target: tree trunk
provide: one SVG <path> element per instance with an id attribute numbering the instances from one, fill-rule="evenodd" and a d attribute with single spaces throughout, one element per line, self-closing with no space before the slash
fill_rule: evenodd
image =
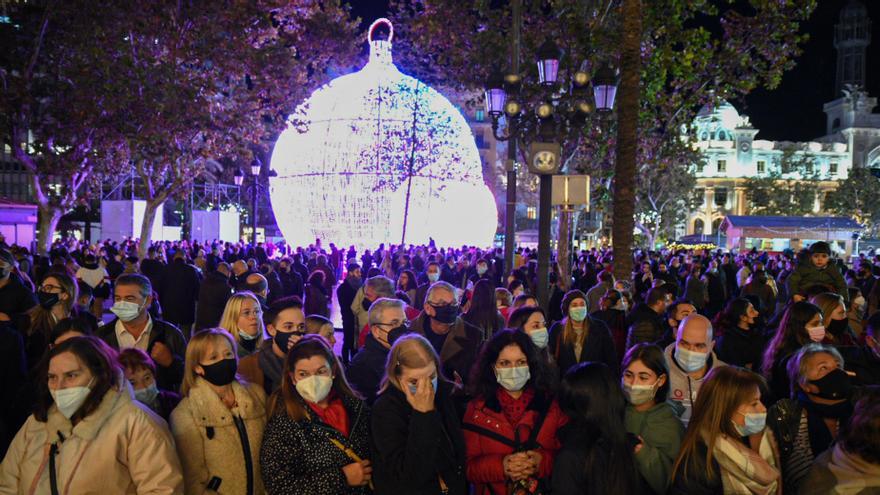
<path id="1" fill-rule="evenodd" d="M 637 135 L 639 100 L 640 65 L 641 11 L 641 0 L 623 0 L 621 8 L 622 28 L 621 76 L 619 85 L 617 106 L 618 118 L 616 155 L 613 197 L 613 235 L 614 275 L 619 279 L 628 279 L 632 271 L 632 254 L 634 219 L 635 177 L 637 154 Z"/>
<path id="2" fill-rule="evenodd" d="M 571 283 L 571 274 L 570 253 L 571 237 L 570 220 L 573 213 L 563 207 L 560 211 L 558 219 L 558 239 L 557 252 L 558 274 L 561 281 L 563 290 L 569 290 Z"/>
<path id="3" fill-rule="evenodd" d="M 146 201 L 145 209 L 141 228 L 141 232 L 138 247 L 138 255 L 141 260 L 145 258 L 151 241 L 152 229 L 158 209 L 164 205 L 164 200 L 151 199 Z"/>
<path id="4" fill-rule="evenodd" d="M 47 255 L 51 246 L 54 234 L 63 212 L 60 208 L 46 204 L 44 205 L 38 205 L 39 220 L 38 227 L 39 228 L 37 242 L 38 255 Z"/>

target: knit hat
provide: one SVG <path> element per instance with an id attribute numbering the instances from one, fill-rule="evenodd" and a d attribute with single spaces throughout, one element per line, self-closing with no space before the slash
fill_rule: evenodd
<path id="1" fill-rule="evenodd" d="M 817 254 L 822 254 L 831 255 L 831 251 L 830 247 L 828 243 L 823 241 L 813 243 L 809 248 L 810 255 Z"/>
<path id="2" fill-rule="evenodd" d="M 576 299 L 582 299 L 587 303 L 587 299 L 584 293 L 579 290 L 575 289 L 567 292 L 563 297 L 561 305 L 562 313 L 564 315 L 568 315 L 568 310 L 571 303 L 573 301 Z"/>

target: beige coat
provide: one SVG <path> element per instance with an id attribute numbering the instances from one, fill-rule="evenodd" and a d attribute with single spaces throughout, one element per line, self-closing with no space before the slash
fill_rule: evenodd
<path id="1" fill-rule="evenodd" d="M 146 407 L 132 400 L 128 391 L 111 389 L 94 412 L 74 426 L 60 413 L 55 405 L 51 406 L 46 423 L 40 422 L 31 416 L 17 434 L 0 468 L 0 495 L 50 494 L 50 478 L 48 466 L 50 444 L 59 440 L 59 432 L 66 438 L 60 445 L 56 460 L 58 490 L 61 495 L 114 494 L 183 494 L 183 482 L 180 463 L 169 431 L 165 422 Z"/>
<path id="2" fill-rule="evenodd" d="M 252 463 L 255 494 L 265 494 L 260 474 L 259 453 L 266 421 L 266 396 L 261 387 L 253 384 L 242 384 L 236 381 L 232 383 L 237 405 L 232 410 L 228 409 L 207 382 L 198 377 L 195 385 L 172 413 L 171 426 L 183 468 L 187 495 L 201 495 L 209 481 L 215 476 L 221 479 L 219 494 L 245 494 L 247 485 L 246 465 L 240 438 L 233 417 L 238 416 L 245 422 Z"/>

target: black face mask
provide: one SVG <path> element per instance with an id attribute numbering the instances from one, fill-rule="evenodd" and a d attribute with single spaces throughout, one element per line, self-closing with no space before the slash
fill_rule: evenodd
<path id="1" fill-rule="evenodd" d="M 55 293 L 50 293 L 39 291 L 37 295 L 40 306 L 44 309 L 48 310 L 50 309 L 59 302 L 59 294 Z"/>
<path id="2" fill-rule="evenodd" d="M 373 301 L 367 300 L 369 299 L 364 298 L 362 301 L 362 307 L 365 311 L 369 311 Z"/>
<path id="3" fill-rule="evenodd" d="M 237 370 L 237 361 L 233 358 L 228 358 L 209 365 L 201 365 L 204 371 L 203 378 L 215 386 L 225 386 L 232 382 L 235 378 Z"/>
<path id="4" fill-rule="evenodd" d="M 809 382 L 819 388 L 819 392 L 813 394 L 821 398 L 831 400 L 837 400 L 849 398 L 851 387 L 851 382 L 850 377 L 843 369 L 837 368 L 818 380 L 813 380 Z"/>
<path id="5" fill-rule="evenodd" d="M 832 319 L 829 324 L 827 328 L 828 332 L 835 336 L 839 336 L 843 334 L 848 327 L 848 322 L 846 318 L 840 320 L 836 320 Z"/>
<path id="6" fill-rule="evenodd" d="M 439 322 L 445 324 L 451 324 L 455 322 L 459 314 L 459 305 L 452 305 L 436 306 L 432 305 L 436 314 L 434 318 Z"/>
<path id="7" fill-rule="evenodd" d="M 286 354 L 288 350 L 289 341 L 293 336 L 297 336 L 301 337 L 305 334 L 298 332 L 283 332 L 276 330 L 273 340 L 275 344 L 282 352 Z"/>
<path id="8" fill-rule="evenodd" d="M 393 345 L 396 340 L 401 337 L 411 332 L 410 328 L 404 324 L 400 326 L 396 327 L 389 331 L 386 336 L 388 345 Z"/>

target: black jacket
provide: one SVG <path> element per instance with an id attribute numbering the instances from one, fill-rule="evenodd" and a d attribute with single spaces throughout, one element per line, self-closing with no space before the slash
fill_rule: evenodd
<path id="1" fill-rule="evenodd" d="M 147 354 L 150 354 L 155 343 L 160 341 L 169 348 L 173 357 L 173 361 L 167 368 L 156 363 L 157 373 L 156 379 L 158 389 L 176 391 L 180 388 L 183 377 L 186 342 L 180 330 L 170 323 L 157 319 L 153 319 L 147 350 Z M 113 348 L 119 350 L 119 345 L 115 330 L 118 319 L 114 318 L 111 322 L 99 328 L 96 335 Z"/>
<path id="2" fill-rule="evenodd" d="M 350 435 L 346 437 L 313 415 L 310 419 L 295 421 L 285 413 L 276 414 L 269 419 L 264 432 L 260 455 L 260 471 L 268 495 L 352 495 L 369 493 L 365 487 L 349 487 L 342 467 L 355 462 L 331 442 L 331 438 L 340 442 L 362 459 L 374 460 L 370 452 L 370 411 L 362 402 L 356 399 L 344 397 L 343 402 L 348 413 Z"/>
<path id="3" fill-rule="evenodd" d="M 749 365 L 750 369 L 757 371 L 761 369 L 765 347 L 769 341 L 758 327 L 747 331 L 735 327 L 724 329 L 723 334 L 718 337 L 715 348 L 716 356 L 727 364 L 743 367 Z"/>
<path id="4" fill-rule="evenodd" d="M 365 398 L 366 402 L 370 405 L 374 403 L 382 377 L 385 371 L 385 366 L 389 350 L 380 344 L 372 335 L 367 334 L 364 348 L 355 355 L 348 368 L 346 374 L 351 386 Z"/>
<path id="5" fill-rule="evenodd" d="M 198 303 L 196 309 L 196 313 L 195 330 L 215 327 L 219 324 L 228 299 L 232 293 L 232 288 L 227 277 L 217 271 L 208 273 L 202 282 L 199 288 Z"/>
<path id="6" fill-rule="evenodd" d="M 147 258 L 142 260 L 140 264 L 140 272 L 149 279 L 154 290 L 158 292 L 159 288 L 161 288 L 166 265 L 161 260 Z"/>
<path id="7" fill-rule="evenodd" d="M 161 288 L 157 290 L 160 296 L 164 319 L 175 324 L 190 325 L 195 322 L 195 309 L 201 282 L 201 274 L 197 268 L 188 264 L 182 259 L 176 259 L 165 268 Z"/>
<path id="8" fill-rule="evenodd" d="M 21 333 L 6 321 L 0 324 L 0 387 L 7 399 L 0 403 L 0 456 L 4 456 L 10 443 L 30 412 L 31 404 L 20 391 L 26 386 L 27 368 L 24 352 L 24 344 Z M 12 397 L 16 398 L 13 400 L 7 400 Z"/>
<path id="9" fill-rule="evenodd" d="M 480 329 L 466 322 L 460 316 L 453 325 L 439 353 L 440 360 L 442 364 L 442 373 L 449 380 L 454 380 L 454 373 L 459 374 L 466 385 L 469 377 L 471 368 L 476 361 L 483 341 L 483 334 Z M 430 332 L 430 317 L 424 312 L 411 323 L 411 331 L 426 336 L 426 332 Z"/>
<path id="10" fill-rule="evenodd" d="M 303 279 L 297 271 L 292 268 L 290 268 L 288 272 L 280 271 L 278 272 L 281 283 L 284 296 L 297 296 L 302 299 L 304 291 L 304 284 Z"/>
<path id="11" fill-rule="evenodd" d="M 414 411 L 401 391 L 392 385 L 376 399 L 372 419 L 374 464 L 373 477 L 376 495 L 441 495 L 439 478 L 444 479 L 450 495 L 464 495 L 468 493 L 464 468 L 465 460 L 465 447 L 459 419 L 452 398 L 453 384 L 439 379 L 434 411 L 426 413 Z"/>
<path id="12" fill-rule="evenodd" d="M 854 383 L 858 385 L 880 385 L 880 360 L 869 347 L 865 346 L 856 347 L 854 346 L 842 346 L 837 348 L 844 357 L 845 369 L 856 373 Z"/>
<path id="13" fill-rule="evenodd" d="M 21 315 L 37 304 L 36 295 L 23 284 L 17 275 L 10 274 L 8 283 L 4 287 L 0 288 L 0 313 L 4 313 L 13 321 Z"/>
<path id="14" fill-rule="evenodd" d="M 667 327 L 664 317 L 656 312 L 644 303 L 637 303 L 630 314 L 627 319 L 627 327 L 626 350 L 639 343 L 654 343 L 659 341 L 662 337 Z"/>
<path id="15" fill-rule="evenodd" d="M 564 328 L 564 320 L 554 324 L 550 330 L 548 350 L 555 359 L 561 376 L 571 367 L 581 362 L 594 361 L 605 363 L 611 369 L 613 374 L 617 374 L 619 363 L 611 336 L 607 326 L 600 320 L 588 316 L 586 320 L 589 330 L 580 356 L 580 360 L 576 359 L 573 345 L 564 343 L 561 338 Z"/>

